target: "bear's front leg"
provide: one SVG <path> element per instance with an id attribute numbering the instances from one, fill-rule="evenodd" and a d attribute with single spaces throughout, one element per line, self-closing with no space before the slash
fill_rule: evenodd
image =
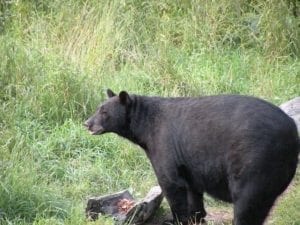
<path id="1" fill-rule="evenodd" d="M 187 196 L 187 190 L 185 186 L 183 185 L 179 185 L 176 183 L 168 183 L 170 184 L 165 184 L 161 185 L 161 187 L 171 209 L 173 217 L 173 223 L 176 224 L 188 225 L 189 219 L 189 214 Z"/>
<path id="2" fill-rule="evenodd" d="M 189 215 L 190 219 L 192 222 L 192 224 L 204 224 L 205 220 L 204 219 L 206 215 L 206 212 L 204 208 L 203 197 L 203 192 L 198 191 L 197 193 L 195 190 L 188 189 L 188 197 Z"/>

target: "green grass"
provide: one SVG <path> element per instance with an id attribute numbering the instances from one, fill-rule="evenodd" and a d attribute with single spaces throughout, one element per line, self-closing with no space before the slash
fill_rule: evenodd
<path id="1" fill-rule="evenodd" d="M 0 179 L 0 224 L 73 224 L 112 224 L 110 219 L 102 219 L 94 223 L 85 221 L 84 210 L 88 196 L 108 194 L 129 187 L 137 198 L 141 198 L 157 182 L 145 154 L 139 148 L 125 140 L 112 134 L 99 137 L 90 136 L 81 125 L 105 97 L 105 91 L 108 87 L 116 91 L 126 90 L 133 93 L 148 95 L 175 96 L 194 96 L 227 93 L 254 95 L 278 104 L 300 95 L 300 17 L 294 17 L 286 0 L 274 0 L 262 2 L 225 0 L 215 1 L 194 1 L 180 0 L 152 1 L 128 0 L 121 1 L 71 0 L 37 1 L 2 0 L 0 4 Z M 300 187 L 299 177 L 293 189 L 279 202 L 271 218 L 273 224 L 299 224 Z M 211 207 L 228 207 L 208 197 L 205 204 Z"/>
<path id="2" fill-rule="evenodd" d="M 299 202 L 300 196 L 300 171 L 298 167 L 298 171 L 294 180 L 294 181 L 287 191 L 277 201 L 277 206 L 273 209 L 272 216 L 270 216 L 270 224 L 279 225 L 283 225 L 287 224 L 287 220 L 290 225 L 296 225 L 300 224 L 300 206 Z"/>

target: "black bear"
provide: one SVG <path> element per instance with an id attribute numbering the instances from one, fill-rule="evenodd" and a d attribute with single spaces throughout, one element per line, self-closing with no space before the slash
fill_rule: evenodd
<path id="1" fill-rule="evenodd" d="M 203 193 L 205 192 L 214 197 L 234 204 L 234 225 L 262 225 L 275 200 L 286 188 L 295 174 L 298 158 L 300 142 L 294 121 L 279 108 L 265 101 L 253 97 L 234 95 L 209 96 L 194 98 L 167 98 L 130 95 L 124 90 L 117 95 L 110 90 L 106 90 L 109 98 L 97 110 L 95 114 L 84 123 L 89 130 L 94 135 L 112 132 L 126 138 L 142 147 L 150 160 L 162 190 L 169 204 L 175 221 L 179 221 L 184 225 L 188 224 L 190 219 L 200 221 L 205 217 L 206 213 L 203 202 Z"/>

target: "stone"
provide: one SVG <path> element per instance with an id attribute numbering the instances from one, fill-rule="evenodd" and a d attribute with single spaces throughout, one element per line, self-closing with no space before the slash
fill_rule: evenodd
<path id="1" fill-rule="evenodd" d="M 280 105 L 280 108 L 291 117 L 293 118 L 297 126 L 299 136 L 300 134 L 300 97 L 297 97 Z"/>

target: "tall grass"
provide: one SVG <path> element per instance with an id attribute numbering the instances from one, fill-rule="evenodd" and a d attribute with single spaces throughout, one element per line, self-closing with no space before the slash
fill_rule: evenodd
<path id="1" fill-rule="evenodd" d="M 137 197 L 142 197 L 156 181 L 149 163 L 144 154 L 135 146 L 114 135 L 108 135 L 98 138 L 89 136 L 82 127 L 83 121 L 105 97 L 105 89 L 109 87 L 116 91 L 125 90 L 140 94 L 170 96 L 194 96 L 224 93 L 233 93 L 259 96 L 278 104 L 300 95 L 300 56 L 299 17 L 294 16 L 292 6 L 286 0 L 253 1 L 222 0 L 218 1 L 191 0 L 141 1 L 137 0 L 107 1 L 86 0 L 76 1 L 72 0 L 34 1 L 2 0 L 0 4 L 0 171 L 0 224 L 86 224 L 84 217 L 84 205 L 88 196 L 104 194 L 129 187 Z M 286 224 L 293 224 L 297 215 L 299 185 L 296 181 L 296 187 L 279 206 L 272 221 L 287 221 Z M 205 204 L 215 206 L 220 204 L 207 197 Z M 111 220 L 100 220 L 99 224 L 111 224 Z M 283 217 L 285 209 L 291 213 L 291 217 Z"/>

